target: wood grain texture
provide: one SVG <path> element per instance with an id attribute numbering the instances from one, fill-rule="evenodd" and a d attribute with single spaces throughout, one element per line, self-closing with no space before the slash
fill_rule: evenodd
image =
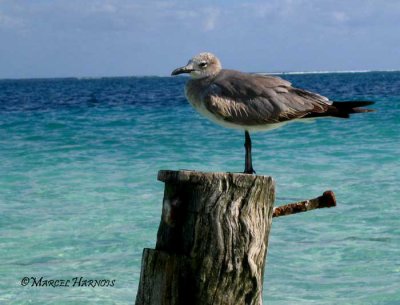
<path id="1" fill-rule="evenodd" d="M 142 271 L 136 305 L 170 304 L 175 305 L 205 305 L 262 304 L 262 288 L 265 260 L 267 252 L 269 231 L 271 227 L 274 198 L 274 183 L 271 177 L 229 173 L 206 173 L 190 171 L 159 171 L 158 179 L 165 183 L 162 218 L 160 223 L 155 250 L 145 249 L 142 264 Z"/>

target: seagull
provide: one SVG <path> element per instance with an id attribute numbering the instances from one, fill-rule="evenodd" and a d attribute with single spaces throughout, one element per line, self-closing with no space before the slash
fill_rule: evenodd
<path id="1" fill-rule="evenodd" d="M 197 55 L 188 61 L 187 65 L 174 70 L 170 75 L 176 75 L 184 73 L 188 73 L 191 77 L 185 85 L 185 94 L 189 102 L 198 112 L 214 122 L 225 127 L 244 130 L 245 136 L 245 165 L 244 174 L 256 174 L 252 164 L 251 143 L 250 132 L 275 129 L 289 122 L 313 118 L 328 117 L 349 118 L 349 114 L 356 113 L 370 112 L 374 110 L 359 107 L 367 106 L 375 103 L 370 101 L 346 101 L 340 102 L 332 101 L 322 95 L 298 88 L 292 87 L 291 83 L 281 78 L 266 75 L 246 73 L 234 70 L 222 69 L 220 60 L 213 54 L 206 52 Z"/>

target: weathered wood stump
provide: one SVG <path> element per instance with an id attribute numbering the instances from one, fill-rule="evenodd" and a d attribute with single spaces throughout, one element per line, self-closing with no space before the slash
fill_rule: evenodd
<path id="1" fill-rule="evenodd" d="M 160 171 L 158 177 L 165 185 L 162 217 L 158 233 L 156 249 L 144 249 L 139 287 L 135 305 L 239 305 L 262 304 L 262 287 L 265 261 L 268 245 L 268 238 L 271 226 L 275 193 L 274 183 L 271 177 L 231 173 L 206 173 L 190 171 Z"/>

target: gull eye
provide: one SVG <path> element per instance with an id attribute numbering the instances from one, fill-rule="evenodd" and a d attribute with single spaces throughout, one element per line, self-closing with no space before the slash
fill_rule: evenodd
<path id="1" fill-rule="evenodd" d="M 207 62 L 201 62 L 200 64 L 199 62 L 199 67 L 204 68 L 207 66 Z"/>

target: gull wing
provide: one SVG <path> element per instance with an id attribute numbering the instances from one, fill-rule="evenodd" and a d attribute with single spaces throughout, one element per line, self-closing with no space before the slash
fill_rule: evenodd
<path id="1" fill-rule="evenodd" d="M 325 113 L 332 103 L 326 97 L 304 90 L 292 87 L 291 83 L 278 77 L 267 76 L 255 74 L 249 74 L 231 70 L 222 70 L 213 80 L 203 96 L 203 102 L 208 111 L 228 122 L 249 126 L 259 125 L 282 122 L 293 119 L 300 118 L 312 113 Z"/>

